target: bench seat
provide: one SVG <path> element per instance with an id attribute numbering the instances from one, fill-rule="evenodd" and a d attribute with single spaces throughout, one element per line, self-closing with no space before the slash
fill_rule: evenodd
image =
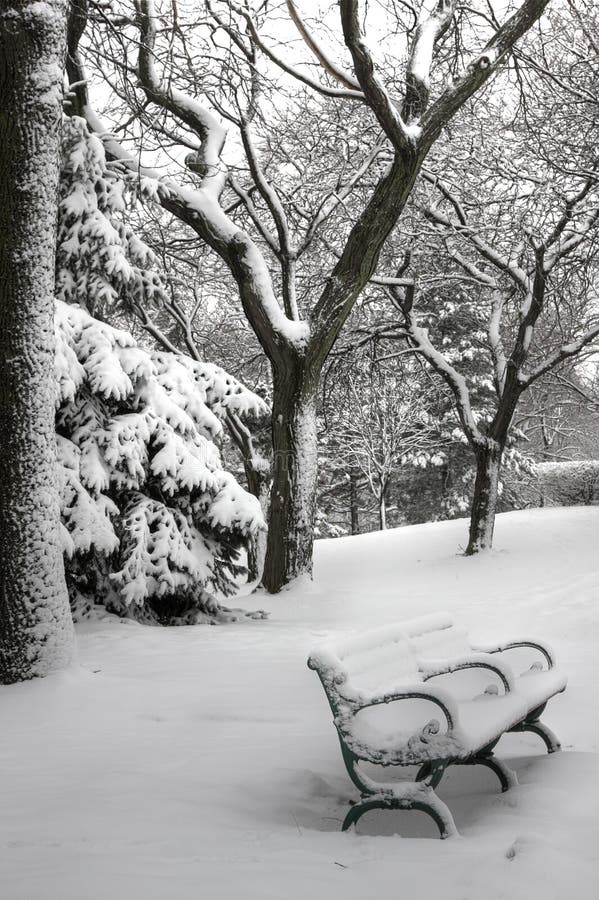
<path id="1" fill-rule="evenodd" d="M 405 702 L 398 701 L 364 707 L 351 716 L 338 716 L 336 723 L 350 749 L 363 760 L 384 765 L 414 765 L 441 758 L 456 760 L 469 758 L 482 750 L 495 740 L 499 729 L 506 732 L 527 716 L 527 705 L 518 695 L 510 693 L 501 696 L 481 695 L 469 701 L 454 702 L 448 693 L 437 690 L 435 694 L 446 703 L 453 715 L 453 728 L 448 730 L 440 709 L 435 710 L 430 703 L 423 701 L 421 705 L 428 706 L 428 721 L 421 715 L 419 725 L 414 714 L 412 728 L 405 720 L 404 710 Z M 439 731 L 421 732 L 432 720 L 434 729 L 439 724 Z M 402 690 L 407 694 L 414 690 L 415 685 L 406 685 Z"/>
<path id="2" fill-rule="evenodd" d="M 567 683 L 567 678 L 564 672 L 559 669 L 552 669 L 543 671 L 529 670 L 516 677 L 515 690 L 520 696 L 526 699 L 529 713 L 546 704 L 548 700 L 565 690 Z"/>
<path id="3" fill-rule="evenodd" d="M 500 644 L 480 644 L 472 643 L 465 628 L 455 625 L 448 614 L 420 617 L 406 624 L 406 633 L 413 651 L 419 660 L 421 666 L 431 666 L 434 662 L 431 657 L 440 656 L 444 665 L 452 659 L 486 655 L 493 664 L 502 667 L 513 675 L 512 690 L 527 702 L 527 716 L 546 704 L 552 697 L 564 691 L 567 684 L 567 676 L 556 665 L 552 649 L 541 641 L 521 639 Z"/>

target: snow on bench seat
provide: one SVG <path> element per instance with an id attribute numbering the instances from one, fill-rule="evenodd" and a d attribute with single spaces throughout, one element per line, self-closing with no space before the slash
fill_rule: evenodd
<path id="1" fill-rule="evenodd" d="M 412 649 L 422 665 L 425 661 L 430 665 L 434 658 L 441 658 L 444 664 L 450 659 L 483 654 L 489 655 L 495 665 L 501 665 L 511 672 L 513 677 L 513 690 L 527 701 L 527 715 L 546 703 L 550 698 L 566 689 L 567 676 L 555 666 L 555 658 L 552 649 L 540 641 L 520 639 L 500 644 L 481 645 L 472 643 L 465 628 L 453 624 L 450 616 L 446 615 L 442 617 L 433 616 L 419 618 L 403 625 Z"/>
<path id="2" fill-rule="evenodd" d="M 525 718 L 527 710 L 526 703 L 515 694 L 509 693 L 503 696 L 481 695 L 466 702 L 455 702 L 449 692 L 435 690 L 435 695 L 442 699 L 452 714 L 453 727 L 448 728 L 440 709 L 420 699 L 412 701 L 404 700 L 363 707 L 347 718 L 339 716 L 335 724 L 342 730 L 347 744 L 363 760 L 386 765 L 414 765 L 440 758 L 464 760 L 474 756 L 496 739 L 499 733 L 503 734 Z M 410 703 L 421 703 L 420 710 L 405 710 Z M 406 686 L 400 692 L 410 693 L 412 687 Z M 422 730 L 430 725 L 428 732 Z"/>

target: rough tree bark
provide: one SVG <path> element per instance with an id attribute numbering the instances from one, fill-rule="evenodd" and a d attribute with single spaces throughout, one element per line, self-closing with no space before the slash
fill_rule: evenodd
<path id="1" fill-rule="evenodd" d="M 55 242 L 62 106 L 62 81 L 66 46 L 67 0 L 47 0 L 43 3 L 24 0 L 5 1 L 0 10 L 0 518 L 0 683 L 11 683 L 46 674 L 69 663 L 73 655 L 73 630 L 64 575 L 61 545 L 54 423 L 54 340 L 53 329 Z"/>
<path id="2" fill-rule="evenodd" d="M 273 486 L 271 492 L 269 527 L 269 538 L 262 581 L 267 590 L 276 591 L 293 578 L 312 571 L 312 546 L 316 496 L 317 454 L 316 411 L 319 372 L 310 369 L 301 357 L 296 357 L 289 367 L 273 369 L 273 399 L 272 422 L 273 446 Z"/>
<path id="3" fill-rule="evenodd" d="M 476 475 L 471 510 L 468 545 L 465 554 L 472 555 L 483 550 L 490 549 L 492 545 L 498 495 L 499 479 L 504 448 L 500 442 L 488 439 L 476 449 Z"/>

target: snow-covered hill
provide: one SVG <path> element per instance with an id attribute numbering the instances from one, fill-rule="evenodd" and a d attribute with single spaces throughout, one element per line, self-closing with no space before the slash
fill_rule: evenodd
<path id="1" fill-rule="evenodd" d="M 256 595 L 239 603 L 270 609 L 269 621 L 246 620 L 227 626 L 162 630 L 108 618 L 79 628 L 80 668 L 38 682 L 0 688 L 0 894 L 4 900 L 322 900 L 413 897 L 446 900 L 558 900 L 595 900 L 599 894 L 599 723 L 596 712 L 599 696 L 599 508 L 537 510 L 503 515 L 498 520 L 495 552 L 476 559 L 458 555 L 467 533 L 464 521 L 420 526 L 317 544 L 315 580 L 274 598 Z M 549 757 L 533 735 L 503 737 L 497 750 L 518 773 L 520 786 L 502 796 L 491 773 L 468 768 L 450 770 L 439 791 L 454 813 L 462 839 L 440 842 L 429 819 L 417 813 L 370 813 L 360 822 L 358 834 L 338 832 L 354 790 L 343 768 L 324 693 L 304 662 L 311 646 L 326 637 L 442 609 L 450 610 L 479 639 L 531 635 L 549 640 L 570 677 L 568 692 L 552 701 L 545 719 L 562 740 L 565 752 Z"/>

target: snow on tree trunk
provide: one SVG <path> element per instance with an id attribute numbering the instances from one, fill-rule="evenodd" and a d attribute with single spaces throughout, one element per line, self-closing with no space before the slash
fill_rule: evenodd
<path id="1" fill-rule="evenodd" d="M 498 495 L 499 478 L 503 451 L 503 447 L 500 443 L 488 438 L 484 445 L 477 450 L 477 468 L 471 512 L 469 540 L 465 555 L 472 555 L 478 552 L 492 547 L 493 535 Z"/>
<path id="2" fill-rule="evenodd" d="M 266 532 L 261 531 L 248 542 L 247 557 L 247 581 L 251 582 L 259 580 L 264 569 L 264 564 L 266 555 L 267 539 Z"/>
<path id="3" fill-rule="evenodd" d="M 273 451 L 273 475 L 267 548 L 263 579 L 264 587 L 273 594 L 299 575 L 312 573 L 313 524 L 315 516 L 317 461 L 316 406 L 318 375 L 306 369 L 305 364 L 298 360 L 284 372 L 274 371 L 272 421 Z"/>
<path id="4" fill-rule="evenodd" d="M 3 2 L 0 17 L 0 497 L 0 683 L 11 683 L 46 674 L 69 664 L 73 657 L 74 641 L 61 549 L 54 421 L 55 384 L 54 379 L 53 299 L 63 71 L 65 53 L 67 0 Z"/>

